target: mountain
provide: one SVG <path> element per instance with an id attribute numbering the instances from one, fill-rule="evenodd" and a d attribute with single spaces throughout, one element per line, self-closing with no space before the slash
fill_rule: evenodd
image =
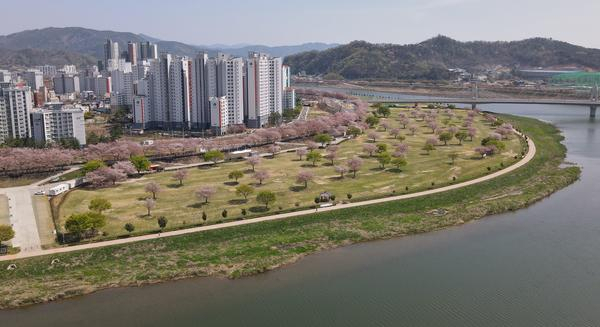
<path id="1" fill-rule="evenodd" d="M 439 36 L 420 43 L 407 45 L 381 44 L 373 44 L 362 41 L 356 41 L 324 51 L 311 51 L 285 57 L 285 63 L 291 66 L 294 72 L 304 71 L 310 74 L 328 74 L 337 75 L 349 79 L 444 79 L 450 77 L 449 68 L 462 68 L 472 71 L 482 71 L 499 65 L 512 68 L 521 67 L 555 67 L 574 66 L 583 69 L 600 70 L 600 50 L 581 47 L 567 43 L 543 38 L 537 38 L 508 42 L 488 42 L 482 41 L 462 42 L 443 36 Z"/>
<path id="2" fill-rule="evenodd" d="M 62 66 L 68 64 L 73 64 L 80 67 L 95 64 L 96 62 L 95 58 L 87 55 L 60 50 L 36 49 L 25 49 L 19 50 L 1 49 L 0 47 L 0 67 L 15 68 L 23 69 L 26 68 L 46 64 L 58 66 Z"/>
<path id="3" fill-rule="evenodd" d="M 246 45 L 234 46 L 216 45 L 223 47 L 203 46 L 196 46 L 174 41 L 162 40 L 143 34 L 138 34 L 127 32 L 102 31 L 78 27 L 68 27 L 62 28 L 51 27 L 42 29 L 28 30 L 8 35 L 0 36 L 0 48 L 6 53 L 10 53 L 13 58 L 16 56 L 22 58 L 17 62 L 29 62 L 37 64 L 47 63 L 39 55 L 40 51 L 25 51 L 25 49 L 53 50 L 45 53 L 53 57 L 48 58 L 47 62 L 60 62 L 68 57 L 59 58 L 62 51 L 71 55 L 79 54 L 78 62 L 87 62 L 89 58 L 102 59 L 104 55 L 103 45 L 108 38 L 119 43 L 121 51 L 125 50 L 128 41 L 139 42 L 150 41 L 158 44 L 159 52 L 167 52 L 178 55 L 194 56 L 200 51 L 207 51 L 212 55 L 219 51 L 246 57 L 249 51 L 259 51 L 269 53 L 275 56 L 285 56 L 311 50 L 324 50 L 336 46 L 335 44 L 309 43 L 300 45 L 271 47 L 260 45 Z M 0 62 L 8 62 L 7 59 Z"/>

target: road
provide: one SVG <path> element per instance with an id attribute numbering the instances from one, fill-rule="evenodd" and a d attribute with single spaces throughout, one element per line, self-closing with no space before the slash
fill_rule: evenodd
<path id="1" fill-rule="evenodd" d="M 35 251 L 23 252 L 13 255 L 0 257 L 0 262 L 39 256 L 71 252 L 104 247 L 114 245 L 124 244 L 142 241 L 176 236 L 206 231 L 277 220 L 301 216 L 314 213 L 313 209 L 281 214 L 225 223 L 186 229 L 156 234 L 152 234 L 128 238 L 74 246 Z M 511 172 L 529 163 L 535 157 L 536 149 L 534 142 L 528 138 L 529 149 L 527 154 L 518 162 L 504 169 L 482 177 L 468 181 L 435 189 L 414 193 L 359 202 L 344 204 L 323 208 L 319 208 L 317 212 L 323 212 L 344 209 L 408 199 L 449 191 L 476 184 L 487 181 Z"/>

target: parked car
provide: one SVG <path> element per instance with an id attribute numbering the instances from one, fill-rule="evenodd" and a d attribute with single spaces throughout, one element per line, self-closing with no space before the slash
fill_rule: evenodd
<path id="1" fill-rule="evenodd" d="M 35 192 L 35 195 L 43 195 L 46 193 L 42 190 L 38 190 L 40 191 Z"/>

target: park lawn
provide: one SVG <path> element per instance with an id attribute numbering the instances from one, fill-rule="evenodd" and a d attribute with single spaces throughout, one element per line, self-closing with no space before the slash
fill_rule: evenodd
<path id="1" fill-rule="evenodd" d="M 9 210 L 8 199 L 6 195 L 0 195 L 0 225 L 11 225 L 9 215 Z"/>
<path id="2" fill-rule="evenodd" d="M 510 173 L 485 182 L 446 192 L 416 198 L 326 212 L 315 213 L 293 218 L 202 232 L 167 238 L 18 260 L 14 262 L 19 268 L 15 270 L 0 269 L 0 308 L 9 308 L 81 295 L 105 288 L 121 286 L 135 286 L 169 280 L 201 276 L 225 276 L 234 278 L 263 272 L 297 260 L 309 254 L 354 243 L 426 232 L 463 224 L 485 216 L 523 208 L 576 181 L 581 173 L 578 166 L 561 167 L 567 150 L 561 143 L 562 135 L 553 126 L 533 119 L 505 116 L 534 140 L 537 150 L 535 157 L 526 165 Z M 440 216 L 433 213 L 433 209 L 445 209 L 447 214 Z M 57 264 L 50 263 L 57 258 Z"/>
<path id="3" fill-rule="evenodd" d="M 46 196 L 33 196 L 32 199 L 33 207 L 36 220 L 37 226 L 41 241 L 42 246 L 45 247 L 56 245 L 54 231 L 55 227 L 52 219 L 51 208 L 48 200 Z"/>
<path id="4" fill-rule="evenodd" d="M 74 213 L 86 211 L 91 199 L 98 197 L 107 198 L 112 204 L 112 209 L 105 212 L 108 218 L 108 224 L 101 229 L 108 238 L 126 234 L 124 224 L 133 223 L 137 234 L 157 230 L 157 217 L 164 216 L 169 220 L 168 228 L 176 228 L 203 223 L 202 212 L 207 214 L 209 224 L 221 221 L 224 208 L 228 211 L 228 218 L 242 217 L 241 209 L 245 208 L 248 213 L 247 217 L 257 216 L 314 205 L 314 198 L 324 191 L 337 195 L 337 201 L 346 200 L 346 194 L 351 193 L 353 201 L 411 192 L 447 185 L 456 177 L 456 183 L 488 174 L 488 166 L 493 171 L 516 162 L 515 157 L 523 152 L 521 140 L 515 136 L 505 142 L 508 148 L 502 153 L 482 160 L 472 150 L 492 131 L 492 127 L 481 117 L 477 117 L 473 126 L 479 129 L 478 137 L 461 145 L 454 139 L 446 146 L 439 146 L 428 155 L 422 150 L 425 140 L 434 135 L 424 122 L 411 120 L 420 128 L 414 137 L 406 129 L 402 131 L 410 148 L 406 157 L 408 164 L 399 171 L 390 165 L 382 170 L 375 157 L 370 157 L 362 152 L 363 144 L 369 142 L 366 134 L 340 144 L 336 165 L 344 165 L 346 161 L 354 156 L 363 156 L 364 164 L 354 179 L 349 172 L 343 180 L 325 158 L 315 166 L 306 161 L 300 161 L 294 153 L 282 153 L 273 158 L 264 158 L 256 170 L 267 170 L 272 176 L 261 185 L 254 180 L 249 166 L 243 161 L 225 163 L 210 167 L 193 168 L 182 186 L 172 179 L 173 172 L 166 172 L 149 175 L 138 179 L 131 179 L 116 186 L 96 190 L 78 189 L 68 193 L 58 211 L 59 226 L 63 226 L 67 217 Z M 243 170 L 246 174 L 239 182 L 253 185 L 257 192 L 264 190 L 273 191 L 277 197 L 276 203 L 271 205 L 268 212 L 255 199 L 255 193 L 246 202 L 234 192 L 236 187 L 227 177 L 232 170 Z M 163 188 L 157 195 L 156 206 L 148 217 L 144 203 L 150 195 L 143 188 L 151 181 L 158 183 Z M 218 191 L 207 203 L 195 196 L 195 190 L 204 185 L 216 187 Z M 304 170 L 311 171 L 316 176 L 306 189 L 295 181 L 298 173 Z M 393 152 L 393 144 L 400 143 L 379 127 L 380 138 L 377 143 L 388 143 L 389 151 Z M 409 109 L 393 109 L 391 117 L 384 119 L 393 127 L 399 127 L 398 114 L 403 111 L 409 113 Z M 460 126 L 467 112 L 459 110 L 457 117 L 452 123 Z M 459 159 L 452 165 L 447 155 L 452 152 L 460 153 Z M 440 114 L 439 121 L 446 119 Z"/>

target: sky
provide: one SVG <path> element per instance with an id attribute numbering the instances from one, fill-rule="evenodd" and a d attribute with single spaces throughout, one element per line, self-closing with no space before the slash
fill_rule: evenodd
<path id="1" fill-rule="evenodd" d="M 417 43 L 440 34 L 462 41 L 481 40 L 518 40 L 533 37 L 547 37 L 589 47 L 600 48 L 600 32 L 595 23 L 600 15 L 600 0 L 347 0 L 304 0 L 300 1 L 270 0 L 107 0 L 26 0 L 27 11 L 23 9 L 25 2 L 2 0 L 2 18 L 0 22 L 0 35 L 38 28 L 74 26 L 105 30 L 141 33 L 164 40 L 179 41 L 196 45 L 231 44 L 289 45 L 310 42 L 346 43 L 356 39 L 377 43 L 391 43 L 402 44 Z"/>

